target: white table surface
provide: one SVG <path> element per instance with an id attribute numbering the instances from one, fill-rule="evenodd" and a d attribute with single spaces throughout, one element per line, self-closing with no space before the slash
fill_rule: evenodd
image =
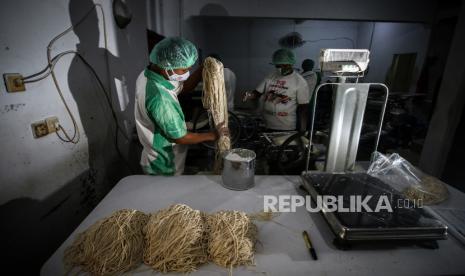
<path id="1" fill-rule="evenodd" d="M 465 274 L 465 247 L 452 237 L 438 242 L 440 248 L 435 250 L 412 246 L 359 247 L 344 251 L 336 249 L 332 243 L 333 235 L 320 214 L 310 214 L 304 208 L 300 208 L 294 213 L 283 213 L 273 220 L 277 222 L 258 222 L 259 240 L 254 267 L 241 267 L 234 269 L 233 275 L 407 275 Z M 97 220 L 109 215 L 114 211 L 125 208 L 132 208 L 149 213 L 176 203 L 183 203 L 200 210 L 209 212 L 232 209 L 250 212 L 258 212 L 263 210 L 263 195 L 298 194 L 299 176 L 256 176 L 254 188 L 246 191 L 232 191 L 221 187 L 219 176 L 182 176 L 176 177 L 130 176 L 121 180 L 77 228 L 43 266 L 40 275 L 64 275 L 64 269 L 62 259 L 65 248 L 71 244 L 76 234 L 83 231 Z M 212 264 L 206 264 L 190 275 L 228 275 L 230 271 Z M 443 206 L 465 208 L 465 195 L 450 187 L 451 197 Z M 316 261 L 312 260 L 306 248 L 301 234 L 303 230 L 307 230 L 316 249 L 319 259 Z M 143 265 L 136 270 L 141 275 L 161 275 Z M 182 274 L 169 273 L 175 275 Z"/>

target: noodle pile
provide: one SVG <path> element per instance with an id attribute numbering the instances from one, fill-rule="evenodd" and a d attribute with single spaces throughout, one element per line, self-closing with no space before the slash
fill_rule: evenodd
<path id="1" fill-rule="evenodd" d="M 421 181 L 419 185 L 413 185 L 409 187 L 403 191 L 404 195 L 409 199 L 414 200 L 420 200 L 426 205 L 430 205 L 437 204 L 443 201 L 448 198 L 448 191 L 445 185 L 439 180 L 431 176 L 425 176 Z"/>
<path id="2" fill-rule="evenodd" d="M 205 228 L 204 217 L 200 211 L 192 209 L 187 205 L 177 204 L 152 214 L 146 226 L 146 246 L 144 250 L 144 263 L 156 270 L 164 273 L 172 271 L 181 272 L 191 272 L 196 270 L 197 266 L 207 262 L 205 243 Z"/>
<path id="3" fill-rule="evenodd" d="M 136 267 L 142 263 L 142 257 L 144 241 L 143 228 L 148 220 L 148 216 L 140 211 L 123 209 L 115 212 L 109 217 L 99 220 L 85 231 L 79 234 L 71 246 L 67 248 L 64 254 L 64 261 L 66 268 L 70 271 L 75 267 L 80 267 L 84 271 L 94 275 L 109 275 L 122 273 Z"/>
<path id="4" fill-rule="evenodd" d="M 220 211 L 207 217 L 208 237 L 208 255 L 210 260 L 216 264 L 225 267 L 231 268 L 240 265 L 248 265 L 253 264 L 255 241 L 256 243 L 257 230 L 256 226 L 252 223 L 248 216 L 244 212 L 234 211 Z"/>
<path id="5" fill-rule="evenodd" d="M 209 57 L 204 60 L 204 66 L 202 74 L 203 77 L 204 89 L 202 100 L 204 108 L 208 109 L 213 119 L 214 125 L 216 126 L 223 122 L 227 128 L 228 122 L 227 97 L 225 87 L 223 68 L 223 63 L 213 58 Z M 223 153 L 231 148 L 230 136 L 223 135 L 216 142 L 217 156 L 215 164 L 215 172 L 218 173 L 221 169 L 221 161 L 220 157 Z"/>
<path id="6" fill-rule="evenodd" d="M 109 217 L 98 221 L 82 233 L 78 235 L 72 246 L 66 249 L 64 260 L 69 272 L 75 267 L 80 266 L 82 270 L 93 275 L 108 275 L 121 274 L 135 268 L 143 262 L 156 271 L 164 273 L 171 272 L 178 272 L 187 273 L 195 271 L 199 266 L 210 261 L 220 266 L 231 269 L 236 266 L 253 264 L 257 232 L 257 228 L 251 220 L 272 220 L 272 215 L 265 213 L 248 216 L 245 212 L 235 211 L 221 211 L 211 214 L 206 214 L 182 204 L 176 204 L 149 215 L 133 210 L 121 210 L 114 213 Z"/>

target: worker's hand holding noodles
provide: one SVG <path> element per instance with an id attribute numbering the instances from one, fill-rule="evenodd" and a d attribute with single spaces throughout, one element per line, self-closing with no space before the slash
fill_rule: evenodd
<path id="1" fill-rule="evenodd" d="M 225 122 L 222 122 L 215 127 L 217 132 L 218 137 L 225 136 L 230 136 L 230 134 L 228 126 L 225 125 Z"/>

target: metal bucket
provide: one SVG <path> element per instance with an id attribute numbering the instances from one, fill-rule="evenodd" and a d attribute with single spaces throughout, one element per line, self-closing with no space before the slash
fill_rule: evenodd
<path id="1" fill-rule="evenodd" d="M 237 148 L 228 151 L 223 154 L 223 164 L 222 181 L 222 185 L 226 188 L 233 190 L 245 190 L 249 189 L 254 186 L 255 164 L 256 154 L 250 150 Z"/>

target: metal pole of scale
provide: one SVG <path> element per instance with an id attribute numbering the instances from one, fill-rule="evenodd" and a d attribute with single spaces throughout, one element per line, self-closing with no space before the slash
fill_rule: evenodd
<path id="1" fill-rule="evenodd" d="M 378 125 L 378 131 L 374 148 L 375 152 L 378 146 L 389 92 L 387 87 L 381 83 L 358 83 L 358 78 L 362 76 L 368 65 L 369 61 L 369 51 L 361 49 L 322 49 L 320 53 L 320 66 L 322 73 L 329 74 L 329 77 L 337 77 L 338 83 L 325 83 L 318 86 L 315 92 L 312 110 L 312 117 L 311 128 L 309 134 L 309 147 L 307 152 L 306 167 L 305 173 L 309 173 L 310 160 L 316 110 L 317 100 L 318 95 L 322 87 L 328 86 L 332 86 L 333 96 L 333 101 L 331 121 L 329 141 L 325 162 L 324 171 L 331 173 L 353 171 L 355 167 L 356 158 L 367 100 L 369 91 L 371 87 L 376 86 L 380 87 L 384 90 L 385 95 Z M 348 78 L 356 79 L 356 83 L 346 82 Z"/>

